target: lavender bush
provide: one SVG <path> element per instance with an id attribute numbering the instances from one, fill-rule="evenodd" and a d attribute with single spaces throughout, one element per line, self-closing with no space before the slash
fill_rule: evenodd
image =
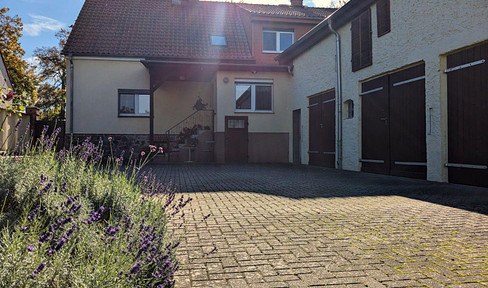
<path id="1" fill-rule="evenodd" d="M 122 166 L 124 155 L 114 156 L 103 162 L 101 147 L 87 139 L 82 144 L 60 152 L 54 150 L 57 132 L 49 137 L 45 135 L 34 145 L 28 142 L 17 145 L 16 150 L 0 157 L 0 281 L 4 287 L 173 287 L 175 274 L 179 267 L 174 253 L 179 243 L 173 240 L 165 225 L 174 217 L 181 217 L 183 208 L 192 199 L 178 198 L 168 186 L 157 182 L 151 172 L 139 173 L 140 168 L 156 153 L 162 152 L 152 145 L 148 154 L 138 157 L 128 156 L 130 165 Z"/>

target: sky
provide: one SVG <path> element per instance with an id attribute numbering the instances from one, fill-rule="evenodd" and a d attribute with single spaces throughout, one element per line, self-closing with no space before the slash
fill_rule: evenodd
<path id="1" fill-rule="evenodd" d="M 4 7 L 11 8 L 7 15 L 19 15 L 22 19 L 24 26 L 23 36 L 20 40 L 22 47 L 26 52 L 24 58 L 31 63 L 34 63 L 33 52 L 37 47 L 46 47 L 57 46 L 58 42 L 54 34 L 62 28 L 67 28 L 74 23 L 85 0 L 2 0 L 0 7 Z M 330 7 L 335 0 L 304 0 L 304 5 L 311 7 Z M 244 0 L 245 3 L 266 4 L 276 5 L 281 4 L 290 4 L 289 0 Z"/>

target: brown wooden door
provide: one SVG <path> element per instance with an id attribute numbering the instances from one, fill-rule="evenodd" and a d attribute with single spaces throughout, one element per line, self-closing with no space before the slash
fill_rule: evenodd
<path id="1" fill-rule="evenodd" d="M 225 151 L 226 155 L 225 160 L 226 163 L 248 163 L 248 116 L 225 116 Z"/>
<path id="2" fill-rule="evenodd" d="M 298 109 L 293 111 L 293 163 L 299 165 L 297 164 L 301 164 L 301 111 L 302 110 Z"/>
<path id="3" fill-rule="evenodd" d="M 390 135 L 390 174 L 392 175 L 415 178 L 426 179 L 427 168 L 426 141 L 425 89 L 425 65 L 422 64 L 390 75 L 389 101 Z"/>
<path id="4" fill-rule="evenodd" d="M 488 66 L 488 43 L 487 43 L 447 56 L 448 103 L 448 172 L 449 182 L 488 187 Z"/>
<path id="5" fill-rule="evenodd" d="M 388 76 L 384 76 L 364 83 L 362 85 L 362 91 L 361 95 L 362 99 L 361 113 L 362 145 L 362 171 L 372 173 L 385 174 L 389 174 L 390 168 L 390 154 L 389 117 Z"/>
<path id="6" fill-rule="evenodd" d="M 309 164 L 312 165 L 335 168 L 335 91 L 333 90 L 309 98 Z"/>
<path id="7" fill-rule="evenodd" d="M 426 179 L 426 142 L 425 89 L 424 64 L 413 67 L 363 83 L 362 88 L 362 171 L 383 174 Z"/>

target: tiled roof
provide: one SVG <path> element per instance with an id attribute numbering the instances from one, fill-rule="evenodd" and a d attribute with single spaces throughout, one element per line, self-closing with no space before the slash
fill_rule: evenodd
<path id="1" fill-rule="evenodd" d="M 240 7 L 249 11 L 250 7 L 255 7 L 253 11 L 268 11 L 266 15 L 288 15 L 292 17 L 313 17 L 300 15 L 298 11 L 308 11 L 306 15 L 312 15 L 312 8 L 292 8 L 288 14 L 284 13 L 286 7 L 277 6 L 276 10 L 272 10 L 270 5 L 237 4 L 220 2 L 196 2 L 191 5 L 172 5 L 170 0 L 86 0 L 64 49 L 65 54 L 98 56 L 176 58 L 192 59 L 247 60 L 253 60 L 251 52 L 239 11 Z M 210 45 L 211 35 L 225 35 L 227 42 L 226 47 Z M 322 9 L 317 9 L 318 13 L 323 13 Z"/>
<path id="2" fill-rule="evenodd" d="M 253 14 L 267 16 L 289 17 L 298 18 L 302 18 L 323 19 L 327 17 L 333 13 L 337 9 L 333 8 L 319 8 L 305 7 L 307 6 L 300 7 L 285 5 L 271 5 L 249 4 L 241 3 L 236 5 L 238 5 L 249 12 Z"/>

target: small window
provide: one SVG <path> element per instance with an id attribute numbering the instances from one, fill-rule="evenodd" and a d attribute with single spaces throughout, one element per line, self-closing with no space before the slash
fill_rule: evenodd
<path id="1" fill-rule="evenodd" d="M 244 83 L 236 82 L 236 101 L 235 112 L 272 112 L 272 99 L 273 87 L 272 83 Z"/>
<path id="2" fill-rule="evenodd" d="M 293 44 L 294 40 L 294 32 L 263 30 L 263 52 L 268 53 L 281 53 Z"/>
<path id="3" fill-rule="evenodd" d="M 351 21 L 351 32 L 352 50 L 351 48 L 352 56 L 352 71 L 354 72 L 366 67 L 372 65 L 372 52 L 371 17 L 371 10 L 367 9 L 358 17 Z"/>
<path id="4" fill-rule="evenodd" d="M 124 117 L 148 117 L 150 114 L 150 96 L 148 91 L 137 91 L 123 90 L 119 90 L 119 116 Z"/>
<path id="5" fill-rule="evenodd" d="M 352 100 L 348 100 L 344 102 L 344 105 L 346 109 L 347 113 L 346 115 L 346 119 L 350 119 L 354 118 L 354 102 Z"/>
<path id="6" fill-rule="evenodd" d="M 227 46 L 226 37 L 224 36 L 220 36 L 212 35 L 211 38 L 211 45 L 216 46 Z"/>
<path id="7" fill-rule="evenodd" d="M 377 13 L 377 29 L 378 37 L 380 37 L 390 32 L 391 28 L 390 11 L 390 1 L 388 0 L 379 0 L 376 5 Z"/>

